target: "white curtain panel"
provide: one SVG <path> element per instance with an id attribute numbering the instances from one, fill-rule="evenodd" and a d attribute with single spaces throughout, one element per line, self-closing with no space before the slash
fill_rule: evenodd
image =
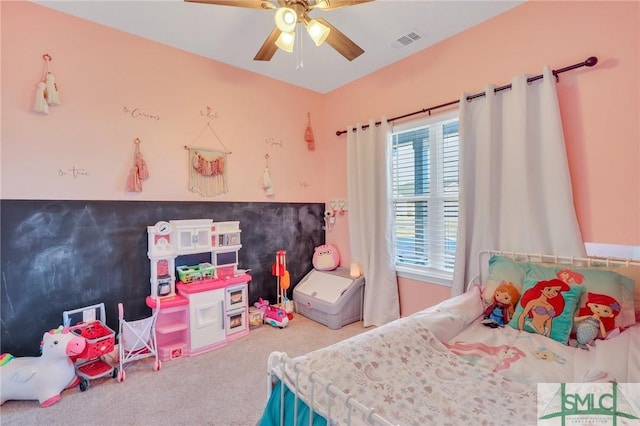
<path id="1" fill-rule="evenodd" d="M 549 66 L 543 70 L 543 79 L 528 84 L 526 75 L 518 75 L 511 80 L 512 88 L 496 93 L 492 84 L 485 88 L 486 97 L 467 101 L 468 94 L 463 94 L 460 101 L 460 204 L 459 231 L 452 294 L 457 295 L 464 291 L 465 285 L 479 273 L 478 253 L 483 250 L 494 249 L 523 252 L 547 253 L 570 256 L 582 256 L 586 254 L 575 212 L 572 190 L 556 88 L 556 80 Z"/>
<path id="2" fill-rule="evenodd" d="M 360 263 L 365 279 L 363 315 L 364 326 L 380 326 L 399 317 L 399 299 L 394 257 L 391 181 L 391 167 L 389 151 L 390 129 L 386 119 L 382 117 L 380 126 L 376 126 L 374 120 L 369 121 L 369 127 L 363 130 L 360 124 L 348 127 L 347 153 L 348 201 L 349 205 L 348 220 L 352 262 Z"/>

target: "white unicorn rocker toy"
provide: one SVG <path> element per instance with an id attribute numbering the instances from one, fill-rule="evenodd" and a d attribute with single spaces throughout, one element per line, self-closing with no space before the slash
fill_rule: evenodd
<path id="1" fill-rule="evenodd" d="M 64 325 L 44 334 L 41 349 L 42 355 L 38 357 L 14 357 L 9 354 L 1 354 L 0 359 L 0 405 L 9 400 L 38 400 L 41 407 L 48 407 L 58 402 L 61 398 L 60 394 L 64 389 L 72 387 L 79 382 L 75 372 L 74 364 L 70 357 L 80 355 L 87 345 L 85 339 L 69 331 L 69 324 Z"/>

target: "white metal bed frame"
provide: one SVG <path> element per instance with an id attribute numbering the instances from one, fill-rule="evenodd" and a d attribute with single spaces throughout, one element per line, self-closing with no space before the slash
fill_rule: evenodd
<path id="1" fill-rule="evenodd" d="M 621 258 L 594 256 L 581 257 L 571 256 L 549 255 L 538 253 L 531 253 L 510 251 L 492 250 L 484 250 L 479 253 L 478 258 L 480 275 L 476 279 L 484 280 L 488 274 L 488 260 L 493 255 L 499 255 L 517 261 L 545 264 L 567 264 L 575 267 L 596 268 L 608 268 L 624 266 L 640 266 L 640 259 Z"/>
<path id="2" fill-rule="evenodd" d="M 329 425 L 334 424 L 331 415 L 331 406 L 317 411 L 316 397 L 313 393 L 314 386 L 310 386 L 311 391 L 310 395 L 305 395 L 298 386 L 301 376 L 313 384 L 318 384 L 328 396 L 327 400 L 332 401 L 332 396 L 340 403 L 347 407 L 349 414 L 347 425 L 352 425 L 353 410 L 357 411 L 371 425 L 391 426 L 395 424 L 374 411 L 372 408 L 365 406 L 350 395 L 344 393 L 330 382 L 282 352 L 272 352 L 268 359 L 268 378 L 267 383 L 268 397 L 271 397 L 274 385 L 284 377 L 283 384 L 294 393 L 294 424 L 298 424 L 298 407 L 299 401 L 305 403 L 309 408 L 308 422 L 309 426 L 313 426 L 313 413 L 317 412 L 326 418 Z M 484 250 L 479 253 L 478 258 L 480 275 L 469 282 L 468 288 L 481 282 L 488 274 L 488 259 L 493 255 L 499 255 L 517 261 L 545 264 L 564 264 L 574 266 L 596 268 L 600 267 L 607 268 L 623 266 L 640 266 L 640 259 L 633 259 L 593 256 L 582 257 L 551 255 L 521 252 L 494 250 Z M 280 415 L 279 424 L 284 426 L 284 400 L 285 386 L 280 386 Z"/>
<path id="3" fill-rule="evenodd" d="M 294 424 L 298 424 L 298 402 L 303 402 L 309 407 L 308 422 L 309 426 L 313 426 L 313 416 L 317 408 L 314 392 L 315 384 L 321 386 L 328 397 L 328 401 L 332 401 L 331 396 L 335 396 L 338 401 L 348 408 L 349 415 L 347 421 L 348 426 L 352 424 L 352 414 L 354 409 L 362 414 L 370 425 L 393 426 L 394 424 L 378 414 L 372 409 L 362 404 L 352 396 L 348 395 L 313 371 L 302 365 L 297 361 L 289 357 L 285 352 L 272 352 L 268 359 L 268 397 L 271 396 L 274 384 L 283 377 L 282 372 L 287 373 L 283 382 L 286 386 L 280 386 L 280 401 L 283 402 L 286 387 L 294 393 L 294 405 L 293 412 Z M 301 375 L 309 381 L 311 391 L 309 396 L 301 395 L 299 384 Z M 333 424 L 330 404 L 325 411 L 318 413 L 326 418 L 329 425 Z M 284 425 L 284 403 L 280 403 L 279 425 Z"/>

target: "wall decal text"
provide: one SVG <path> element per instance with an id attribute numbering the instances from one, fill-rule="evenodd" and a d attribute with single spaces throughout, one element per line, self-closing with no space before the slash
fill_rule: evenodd
<path id="1" fill-rule="evenodd" d="M 73 167 L 68 169 L 64 169 L 60 168 L 58 171 L 58 175 L 61 177 L 72 176 L 73 178 L 77 178 L 83 176 L 89 176 L 90 174 L 88 170 L 83 168 L 79 168 L 74 165 Z"/>
<path id="2" fill-rule="evenodd" d="M 144 111 L 139 108 L 133 108 L 131 109 L 124 105 L 123 109 L 124 113 L 132 117 L 133 118 L 144 118 L 151 119 L 156 121 L 160 121 L 160 116 L 156 114 L 149 113 Z"/>
<path id="3" fill-rule="evenodd" d="M 275 138 L 271 137 L 265 139 L 265 144 L 267 144 L 271 146 L 279 146 L 281 149 L 283 146 L 283 141 L 281 140 L 277 141 Z"/>
<path id="4" fill-rule="evenodd" d="M 205 110 L 201 110 L 200 113 L 201 116 L 204 116 L 208 118 L 209 119 L 217 118 L 217 112 L 213 111 L 212 107 L 206 106 Z"/>

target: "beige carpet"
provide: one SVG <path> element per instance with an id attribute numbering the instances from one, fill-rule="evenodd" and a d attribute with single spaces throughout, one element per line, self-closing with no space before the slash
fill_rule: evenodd
<path id="1" fill-rule="evenodd" d="M 259 420 L 267 399 L 267 357 L 271 351 L 282 351 L 293 357 L 307 353 L 365 331 L 362 322 L 353 323 L 335 331 L 300 315 L 296 315 L 286 329 L 278 329 L 265 324 L 253 330 L 247 335 L 222 348 L 197 356 L 163 362 L 161 371 L 152 370 L 153 358 L 148 358 L 126 364 L 126 380 L 120 383 L 109 377 L 91 380 L 87 391 L 81 392 L 78 387 L 63 391 L 61 402 L 47 408 L 40 408 L 37 401 L 9 401 L 0 407 L 0 424 L 5 425 L 181 425 L 255 425 Z"/>

